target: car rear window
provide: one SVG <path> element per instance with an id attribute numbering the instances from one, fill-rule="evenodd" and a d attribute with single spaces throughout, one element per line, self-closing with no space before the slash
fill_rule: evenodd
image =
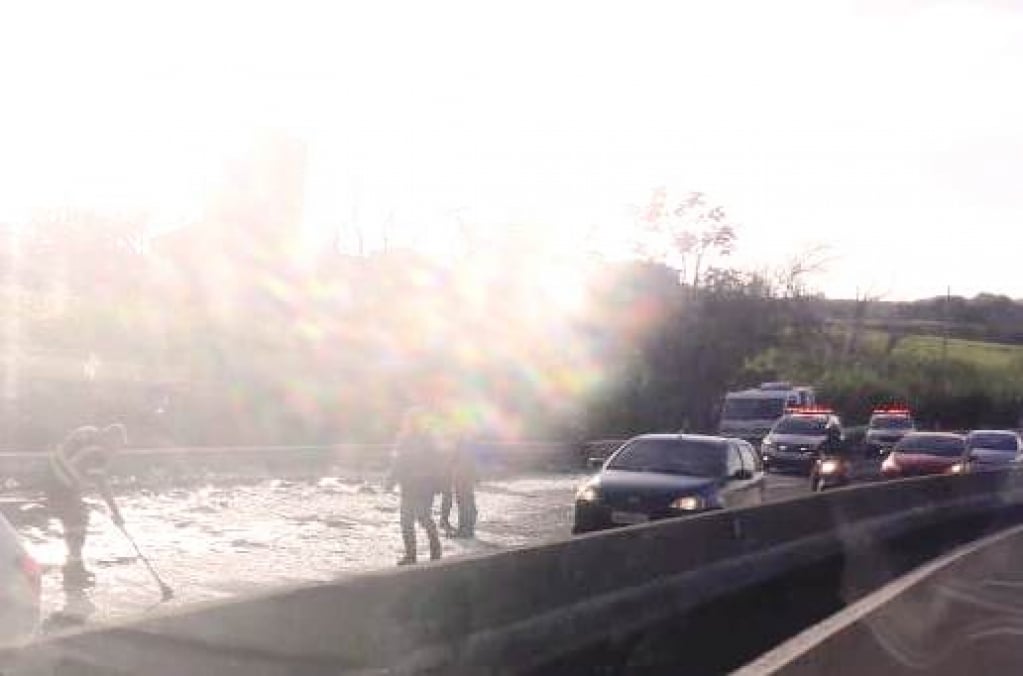
<path id="1" fill-rule="evenodd" d="M 896 447 L 896 451 L 942 456 L 956 456 L 963 453 L 965 444 L 963 439 L 955 437 L 928 435 L 911 435 L 904 438 Z"/>
<path id="2" fill-rule="evenodd" d="M 1018 448 L 1016 436 L 1011 434 L 987 433 L 974 433 L 969 436 L 967 440 L 967 444 L 970 449 L 979 449 L 1010 452 L 1016 452 Z"/>
<path id="3" fill-rule="evenodd" d="M 629 443 L 616 455 L 608 466 L 608 469 L 647 472 L 654 472 L 705 477 L 716 477 L 724 475 L 726 445 L 721 442 L 685 439 L 640 439 Z"/>
<path id="4" fill-rule="evenodd" d="M 723 419 L 730 420 L 772 420 L 783 414 L 786 402 L 785 398 L 730 398 L 725 401 L 722 414 Z"/>
<path id="5" fill-rule="evenodd" d="M 910 417 L 902 415 L 875 415 L 870 419 L 869 427 L 875 429 L 908 429 L 913 426 L 913 422 Z"/>
<path id="6" fill-rule="evenodd" d="M 779 421 L 772 432 L 783 434 L 793 434 L 820 435 L 824 433 L 827 421 L 826 417 L 794 416 L 788 416 Z"/>

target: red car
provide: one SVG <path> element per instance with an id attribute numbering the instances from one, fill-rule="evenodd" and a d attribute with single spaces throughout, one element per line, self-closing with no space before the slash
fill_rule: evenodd
<path id="1" fill-rule="evenodd" d="M 957 473 L 962 470 L 961 460 L 965 447 L 965 439 L 962 435 L 947 433 L 914 432 L 906 435 L 896 445 L 893 450 L 885 459 L 881 467 L 882 475 L 886 478 L 892 478 Z"/>

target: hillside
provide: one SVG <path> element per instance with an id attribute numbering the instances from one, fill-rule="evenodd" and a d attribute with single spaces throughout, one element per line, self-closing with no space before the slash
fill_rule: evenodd
<path id="1" fill-rule="evenodd" d="M 964 362 L 985 369 L 1023 371 L 1023 345 L 1006 344 L 953 338 L 947 341 L 947 358 L 952 361 Z M 899 341 L 893 352 L 897 355 L 909 355 L 930 360 L 940 360 L 943 352 L 943 340 L 938 336 L 909 336 Z"/>
<path id="2" fill-rule="evenodd" d="M 764 380 L 787 379 L 816 385 L 821 399 L 841 412 L 849 423 L 864 423 L 874 405 L 904 403 L 912 407 L 925 426 L 945 429 L 961 429 L 985 426 L 1017 426 L 1023 411 L 1023 345 L 950 338 L 945 345 L 942 337 L 926 335 L 908 335 L 871 328 L 861 329 L 855 342 L 851 340 L 850 326 L 832 322 L 815 339 L 770 348 L 747 362 L 742 385 Z"/>
<path id="3" fill-rule="evenodd" d="M 910 302 L 874 301 L 867 302 L 842 299 L 821 299 L 817 309 L 828 324 L 843 326 L 859 323 L 863 328 L 880 330 L 899 334 L 940 336 L 947 330 L 951 337 L 969 340 L 1023 345 L 1023 302 L 999 295 L 981 294 L 971 299 L 955 296 L 946 299 L 944 296 Z"/>

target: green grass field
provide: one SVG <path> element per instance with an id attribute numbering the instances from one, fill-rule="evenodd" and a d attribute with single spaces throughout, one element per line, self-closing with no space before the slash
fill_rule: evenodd
<path id="1" fill-rule="evenodd" d="M 797 348 L 767 351 L 752 366 L 772 375 L 783 374 L 785 378 L 815 383 L 822 399 L 842 412 L 846 422 L 865 422 L 876 402 L 906 401 L 926 420 L 963 428 L 983 426 L 1014 426 L 1019 423 L 1023 398 L 1023 346 L 964 339 L 949 339 L 947 346 L 948 364 L 942 364 L 943 339 L 938 335 L 906 335 L 897 341 L 891 354 L 887 353 L 891 340 L 889 333 L 881 329 L 863 329 L 852 355 L 843 355 L 848 334 L 832 326 L 826 339 L 831 349 L 813 351 Z"/>
<path id="2" fill-rule="evenodd" d="M 1008 369 L 1018 367 L 1023 361 L 1023 346 L 954 339 L 949 339 L 948 344 L 948 359 L 970 363 L 986 369 Z M 942 357 L 942 338 L 933 336 L 910 336 L 901 340 L 895 349 L 895 353 L 938 360 Z"/>
<path id="3" fill-rule="evenodd" d="M 948 359 L 971 364 L 987 369 L 997 369 L 1018 368 L 1023 365 L 1023 345 L 1004 344 L 952 338 L 948 342 Z M 913 357 L 936 361 L 942 357 L 942 338 L 938 336 L 920 335 L 910 335 L 899 340 L 894 351 L 895 356 Z M 860 336 L 859 349 L 862 353 L 881 355 L 886 349 L 888 342 L 888 332 L 876 329 L 865 329 Z M 832 335 L 841 336 L 841 331 L 835 331 Z"/>
<path id="4" fill-rule="evenodd" d="M 1005 344 L 963 339 L 949 338 L 947 347 L 949 360 L 980 369 L 986 372 L 1017 373 L 1023 375 L 1023 345 Z M 899 361 L 940 361 L 942 354 L 942 337 L 930 335 L 911 335 L 900 338 L 891 356 Z M 889 333 L 881 329 L 865 328 L 860 335 L 856 352 L 862 357 L 880 359 L 885 355 L 889 344 Z M 829 334 L 833 345 L 843 345 L 846 334 L 843 328 L 830 327 Z"/>

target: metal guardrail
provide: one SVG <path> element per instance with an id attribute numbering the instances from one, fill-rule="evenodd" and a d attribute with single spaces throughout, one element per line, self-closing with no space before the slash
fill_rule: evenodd
<path id="1" fill-rule="evenodd" d="M 345 578 L 332 583 L 283 588 L 261 595 L 178 610 L 60 636 L 14 651 L 0 652 L 0 669 L 4 674 L 97 673 L 197 674 L 392 673 L 588 673 L 585 664 L 602 664 L 604 673 L 626 672 L 639 651 L 658 651 L 665 641 L 647 640 L 669 630 L 667 645 L 725 651 L 733 669 L 770 647 L 750 629 L 705 641 L 692 638 L 703 621 L 725 607 L 739 613 L 768 610 L 768 624 L 827 597 L 817 612 L 841 601 L 843 572 L 854 561 L 908 561 L 896 543 L 934 542 L 933 533 L 961 533 L 964 538 L 1023 506 L 1023 473 L 995 472 L 971 475 L 915 479 L 860 486 L 761 506 L 665 521 L 484 556 Z M 888 547 L 891 557 L 870 558 Z"/>

